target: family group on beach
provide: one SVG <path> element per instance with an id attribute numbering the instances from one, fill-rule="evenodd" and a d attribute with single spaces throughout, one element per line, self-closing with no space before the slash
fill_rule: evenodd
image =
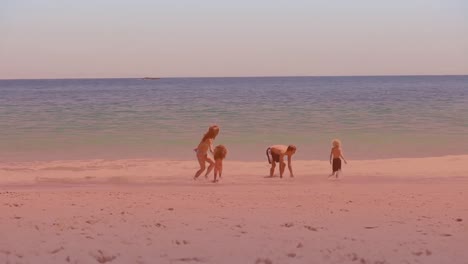
<path id="1" fill-rule="evenodd" d="M 196 154 L 200 167 L 194 176 L 194 181 L 206 170 L 205 177 L 206 179 L 214 168 L 214 177 L 213 182 L 217 182 L 222 175 L 223 165 L 223 161 L 227 154 L 227 148 L 223 145 L 218 145 L 213 149 L 213 141 L 219 133 L 220 129 L 218 125 L 212 125 L 204 135 L 198 146 L 194 150 Z M 277 163 L 279 163 L 280 178 L 282 178 L 284 173 L 285 167 L 284 157 L 287 156 L 288 162 L 288 168 L 290 173 L 290 177 L 294 177 L 292 166 L 292 157 L 296 152 L 297 149 L 295 145 L 291 145 L 287 146 L 283 145 L 274 145 L 266 148 L 266 153 L 268 161 L 271 165 L 270 172 L 270 177 L 273 177 Z M 341 158 L 346 164 L 347 162 L 345 158 L 344 158 L 340 140 L 334 139 L 332 142 L 332 148 L 330 154 L 330 163 L 332 166 L 332 172 L 329 177 L 335 176 L 337 179 L 339 173 L 341 170 Z M 214 161 L 208 154 L 209 151 L 213 155 Z M 206 163 L 210 164 L 207 169 L 206 168 Z"/>

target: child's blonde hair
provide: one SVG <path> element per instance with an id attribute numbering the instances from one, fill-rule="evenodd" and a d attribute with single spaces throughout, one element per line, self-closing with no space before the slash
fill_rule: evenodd
<path id="1" fill-rule="evenodd" d="M 227 154 L 227 148 L 223 145 L 219 145 L 215 147 L 214 152 L 214 159 L 225 159 L 225 158 Z"/>
<path id="2" fill-rule="evenodd" d="M 338 139 L 333 139 L 332 143 L 333 147 L 340 147 L 341 145 L 341 141 Z"/>

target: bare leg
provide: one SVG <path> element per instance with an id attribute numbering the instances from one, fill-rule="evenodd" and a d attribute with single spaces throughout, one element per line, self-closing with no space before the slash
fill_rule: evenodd
<path id="1" fill-rule="evenodd" d="M 194 181 L 195 180 L 202 174 L 205 169 L 205 156 L 201 155 L 197 155 L 198 160 L 200 167 L 200 168 L 196 173 L 194 177 Z"/>
<path id="2" fill-rule="evenodd" d="M 270 177 L 274 177 L 273 176 L 275 169 L 276 165 L 275 161 L 272 161 L 270 171 Z"/>
<path id="3" fill-rule="evenodd" d="M 217 178 L 218 170 L 215 166 L 214 171 L 214 180 L 213 181 L 214 183 L 217 182 Z"/>
<path id="4" fill-rule="evenodd" d="M 205 158 L 208 163 L 210 163 L 210 164 L 205 175 L 205 178 L 207 178 L 209 174 L 213 169 L 215 164 L 213 160 L 211 158 L 207 156 L 206 158 Z"/>
<path id="5" fill-rule="evenodd" d="M 218 166 L 215 165 L 214 171 L 213 169 L 214 175 L 213 182 L 217 182 L 219 180 L 217 179 L 219 170 Z"/>
<path id="6" fill-rule="evenodd" d="M 280 164 L 280 178 L 282 178 L 285 168 L 286 164 L 285 163 L 281 161 Z"/>

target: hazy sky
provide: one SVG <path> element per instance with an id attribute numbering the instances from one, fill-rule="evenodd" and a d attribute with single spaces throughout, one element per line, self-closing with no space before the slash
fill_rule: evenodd
<path id="1" fill-rule="evenodd" d="M 153 76 L 158 77 L 223 76 L 274 76 L 436 74 L 468 74 L 468 0 L 266 0 L 146 0 L 0 0 L 0 78 L 56 78 L 131 77 Z"/>

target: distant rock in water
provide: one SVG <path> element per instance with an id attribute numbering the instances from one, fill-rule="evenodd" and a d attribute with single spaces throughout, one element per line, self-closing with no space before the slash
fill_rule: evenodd
<path id="1" fill-rule="evenodd" d="M 151 77 L 144 77 L 143 80 L 158 80 L 161 78 Z"/>

